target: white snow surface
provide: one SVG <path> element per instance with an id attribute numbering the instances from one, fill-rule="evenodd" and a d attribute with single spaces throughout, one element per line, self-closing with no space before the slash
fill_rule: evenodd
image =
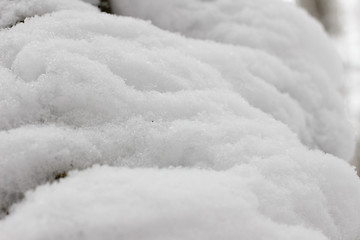
<path id="1" fill-rule="evenodd" d="M 257 161 L 250 165 L 242 165 L 227 171 L 221 171 L 190 169 L 140 169 L 132 170 L 127 168 L 99 167 L 80 172 L 72 172 L 69 178 L 55 184 L 42 186 L 27 194 L 25 203 L 17 207 L 13 215 L 9 216 L 0 226 L 3 239 L 73 239 L 214 239 L 262 239 L 277 240 L 300 239 L 322 240 L 329 239 L 354 239 L 356 228 L 351 220 L 356 214 L 346 205 L 338 205 L 340 194 L 345 194 L 341 197 L 350 197 L 346 188 L 353 186 L 353 182 L 345 182 L 338 185 L 338 181 L 330 181 L 337 184 L 332 186 L 343 187 L 343 191 L 336 193 L 333 199 L 327 198 L 333 189 L 327 189 L 325 181 L 318 181 L 322 177 L 333 177 L 325 173 L 334 170 L 338 173 L 343 170 L 344 165 L 337 161 L 321 162 L 306 161 L 302 166 L 309 174 L 292 169 L 293 162 L 284 168 L 289 159 L 270 161 Z M 317 179 L 310 177 L 313 168 L 321 169 Z M 336 206 L 347 212 L 327 211 Z M 277 174 L 274 174 L 274 167 L 279 167 Z M 21 230 L 15 228 L 21 225 Z M 335 169 L 336 164 L 339 169 Z"/>
<path id="2" fill-rule="evenodd" d="M 20 21 L 24 21 L 27 17 L 40 16 L 44 14 L 58 11 L 63 10 L 68 10 L 91 11 L 99 11 L 89 4 L 97 5 L 100 0 L 36 0 L 0 0 L 0 28 L 10 27 Z"/>
<path id="3" fill-rule="evenodd" d="M 354 132 L 345 116 L 341 93 L 344 89 L 342 75 L 342 63 L 330 41 L 323 30 L 317 22 L 291 4 L 280 1 L 256 0 L 257 1 L 240 0 L 110 0 L 115 13 L 151 20 L 153 24 L 167 30 L 178 32 L 186 36 L 202 39 L 208 39 L 223 43 L 228 43 L 252 50 L 250 62 L 240 54 L 234 54 L 234 50 L 229 49 L 227 56 L 223 55 L 219 61 L 222 67 L 228 70 L 225 74 L 236 81 L 235 86 L 250 103 L 288 125 L 300 138 L 303 143 L 312 148 L 317 148 L 348 160 L 352 158 L 354 151 Z M 243 60 L 256 79 L 251 79 L 243 86 L 244 77 L 239 74 L 238 57 Z M 271 55 L 271 59 L 264 59 L 264 55 Z M 262 53 L 254 53 L 254 49 Z M 229 64 L 223 64 L 225 60 Z"/>
<path id="4" fill-rule="evenodd" d="M 353 168 L 343 160 L 319 150 L 310 150 L 296 136 L 303 130 L 302 141 L 324 150 L 314 137 L 311 123 L 323 124 L 329 127 L 328 132 L 317 132 L 326 142 L 332 138 L 338 155 L 344 157 L 351 155 L 351 147 L 346 148 L 342 143 L 352 144 L 350 129 L 341 110 L 342 103 L 337 90 L 339 83 L 333 75 L 322 78 L 313 77 L 324 74 L 325 65 L 333 63 L 332 73 L 337 74 L 337 60 L 333 60 L 332 51 L 326 52 L 327 40 L 319 33 L 322 48 L 313 53 L 300 44 L 293 54 L 299 55 L 294 60 L 315 59 L 311 71 L 300 71 L 275 52 L 243 44 L 232 44 L 188 38 L 162 30 L 143 20 L 100 13 L 89 4 L 90 11 L 58 10 L 32 17 L 10 28 L 0 30 L 0 205 L 3 217 L 0 221 L 0 235 L 3 240 L 31 239 L 321 239 L 357 240 L 360 236 L 360 183 Z M 320 119 L 321 109 L 315 104 L 329 99 L 323 107 L 328 110 L 328 122 Z M 269 9 L 259 1 L 248 0 L 248 6 L 258 6 L 254 12 Z M 291 39 L 302 38 L 299 32 L 283 33 Z M 289 15 L 295 18 L 299 11 L 284 4 L 284 8 L 295 13 Z M 53 182 L 55 177 L 69 171 L 67 178 Z M 324 64 L 317 55 L 323 51 L 328 54 Z M 309 19 L 309 29 L 318 30 Z M 249 33 L 256 30 L 256 26 L 248 28 Z M 279 9 L 271 8 L 275 16 Z M 327 94 L 336 94 L 332 100 Z M 279 24 L 287 20 L 284 15 Z M 270 16 L 258 13 L 265 18 Z"/>

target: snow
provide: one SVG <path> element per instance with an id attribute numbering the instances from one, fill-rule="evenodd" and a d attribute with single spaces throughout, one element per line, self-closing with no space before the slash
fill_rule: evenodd
<path id="1" fill-rule="evenodd" d="M 71 173 L 71 177 L 53 185 L 45 185 L 27 194 L 27 202 L 20 206 L 2 225 L 3 239 L 22 239 L 25 235 L 27 239 L 145 239 L 289 239 L 327 239 L 324 234 L 336 230 L 329 214 L 324 196 L 316 182 L 305 183 L 292 178 L 284 186 L 280 186 L 263 175 L 262 170 L 266 172 L 259 161 L 259 167 L 241 166 L 226 172 L 194 169 L 142 169 L 132 170 L 125 168 L 103 167 L 98 166 L 86 171 Z M 307 226 L 312 221 L 316 225 L 322 222 L 328 224 L 324 233 Z M 339 232 L 334 232 L 331 239 L 339 238 Z M 17 226 L 23 226 L 21 231 L 15 230 Z M 309 211 L 307 216 L 303 216 L 302 211 Z M 308 207 L 304 204 L 304 200 L 309 203 Z M 281 224 L 286 221 L 292 224 Z M 285 201 L 292 198 L 292 202 Z"/>
<path id="2" fill-rule="evenodd" d="M 333 40 L 342 56 L 345 67 L 346 96 L 349 108 L 349 112 L 354 126 L 356 126 L 357 132 L 357 146 L 356 153 L 353 160 L 358 169 L 360 166 L 360 139 L 359 135 L 360 117 L 360 100 L 359 96 L 360 90 L 359 82 L 360 74 L 360 35 L 358 29 L 359 18 L 358 13 L 360 6 L 359 2 L 355 0 L 350 0 L 348 1 L 344 1 L 338 2 L 339 6 L 339 17 L 342 28 L 339 35 L 333 36 Z"/>
<path id="3" fill-rule="evenodd" d="M 246 89 L 251 84 L 255 88 L 241 91 L 243 96 L 253 105 L 288 125 L 292 130 L 298 134 L 302 142 L 312 148 L 317 148 L 348 160 L 352 158 L 354 150 L 354 133 L 345 117 L 342 93 L 344 86 L 342 79 L 342 68 L 341 61 L 323 30 L 315 20 L 309 18 L 306 13 L 295 8 L 292 4 L 279 1 L 257 0 L 258 1 L 240 0 L 235 1 L 229 0 L 206 1 L 198 0 L 147 0 L 112 0 L 111 3 L 115 13 L 151 20 L 153 24 L 167 30 L 178 32 L 186 36 L 202 39 L 210 39 L 218 42 L 236 45 L 253 50 L 250 54 L 251 58 L 248 69 L 253 70 L 253 74 L 264 81 L 260 84 L 257 79 L 246 82 Z M 228 55 L 221 58 L 222 67 L 232 68 L 227 72 L 237 82 L 245 80 L 239 78 L 239 58 L 246 62 L 250 61 L 241 54 Z M 266 54 L 271 54 L 271 59 L 262 60 Z M 235 52 L 230 48 L 227 52 Z M 255 54 L 254 49 L 258 50 Z"/>
<path id="4" fill-rule="evenodd" d="M 345 161 L 322 150 L 347 158 L 352 155 L 353 144 L 352 133 L 342 109 L 342 102 L 339 92 L 338 61 L 317 25 L 286 3 L 282 9 L 260 7 L 263 0 L 240 2 L 257 14 L 254 19 L 272 20 L 276 15 L 280 24 L 289 18 L 296 22 L 308 21 L 307 31 L 315 34 L 321 44 L 293 40 L 304 36 L 296 31 L 276 33 L 289 45 L 283 53 L 278 52 L 270 29 L 262 33 L 255 24 L 245 27 L 252 38 L 259 39 L 258 45 L 233 44 L 190 38 L 162 30 L 143 20 L 100 13 L 88 4 L 89 11 L 79 11 L 75 0 L 73 10 L 52 5 L 51 11 L 26 19 L 24 23 L 0 30 L 0 188 L 0 205 L 3 217 L 0 221 L 0 233 L 3 240 L 30 239 L 253 239 L 335 239 L 354 240 L 360 236 L 360 183 L 353 168 Z M 207 2 L 215 10 L 219 8 L 214 2 Z M 54 180 L 66 174 L 66 179 Z M 245 14 L 243 20 L 252 20 Z M 314 146 L 321 150 L 309 150 Z"/>
<path id="5" fill-rule="evenodd" d="M 22 21 L 26 18 L 36 16 L 40 16 L 45 14 L 62 10 L 68 10 L 91 11 L 96 11 L 96 8 L 83 2 L 87 2 L 97 6 L 99 0 L 60 0 L 62 1 L 56 0 L 0 0 L 0 29 L 2 28 L 9 27 L 17 23 Z"/>

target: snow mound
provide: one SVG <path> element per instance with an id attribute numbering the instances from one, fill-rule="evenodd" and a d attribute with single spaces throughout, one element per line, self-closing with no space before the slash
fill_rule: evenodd
<path id="1" fill-rule="evenodd" d="M 40 186 L 35 192 L 29 192 L 26 197 L 26 202 L 18 207 L 15 212 L 0 224 L 3 239 L 74 239 L 226 239 L 267 239 L 271 240 L 304 239 L 318 240 L 333 239 L 352 239 L 355 228 L 351 230 L 351 217 L 356 215 L 351 209 L 341 208 L 347 213 L 340 213 L 333 210 L 339 199 L 324 198 L 330 191 L 323 187 L 328 183 L 320 181 L 307 181 L 314 167 L 310 160 L 305 170 L 310 170 L 308 176 L 294 169 L 278 168 L 278 175 L 273 174 L 274 168 L 264 161 L 258 161 L 251 166 L 243 165 L 227 171 L 219 171 L 188 169 L 139 169 L 133 170 L 125 168 L 97 167 L 81 172 L 72 172 L 68 178 L 56 184 Z M 323 162 L 318 165 L 319 169 L 339 172 L 344 166 L 337 161 Z M 354 184 L 346 181 L 338 186 L 344 187 L 340 194 L 348 195 L 346 188 Z M 337 224 L 350 224 L 343 226 L 343 233 L 336 228 Z M 325 172 L 320 171 L 319 177 L 329 177 Z M 333 216 L 343 216 L 334 222 Z M 277 178 L 281 175 L 285 178 L 285 182 Z M 278 161 L 280 166 L 289 161 Z M 21 231 L 16 229 L 21 226 Z"/>
<path id="2" fill-rule="evenodd" d="M 133 18 L 112 16 L 94 11 L 65 10 L 28 19 L 23 23 L 0 31 L 0 174 L 0 205 L 2 214 L 11 213 L 0 221 L 0 231 L 4 239 L 117 239 L 121 238 L 132 239 L 264 239 L 338 239 L 353 240 L 360 236 L 358 225 L 360 221 L 360 183 L 354 171 L 345 161 L 317 150 L 310 150 L 301 143 L 293 129 L 309 129 L 306 120 L 309 115 L 292 95 L 276 86 L 297 91 L 301 100 L 313 101 L 324 92 L 311 92 L 312 88 L 296 89 L 304 75 L 286 64 L 275 54 L 250 47 L 190 39 L 160 29 L 147 22 Z M 72 172 L 60 182 L 38 186 L 65 176 L 74 168 L 81 172 Z M 267 113 L 283 117 L 281 122 Z M 333 118 L 345 121 L 340 113 Z M 106 166 L 83 170 L 98 164 Z M 264 102 L 262 97 L 277 103 Z M 329 91 L 335 87 L 329 82 Z M 26 196 L 21 203 L 13 204 Z"/>
<path id="3" fill-rule="evenodd" d="M 15 196 L 52 178 L 61 172 L 76 168 L 86 168 L 95 163 L 134 166 L 188 166 L 194 166 L 227 169 L 238 163 L 247 162 L 256 157 L 267 157 L 281 154 L 285 148 L 303 148 L 293 133 L 284 125 L 248 104 L 216 68 L 173 47 L 192 42 L 201 49 L 201 42 L 186 39 L 160 30 L 145 22 L 128 18 L 119 18 L 103 14 L 81 13 L 68 11 L 31 19 L 25 24 L 0 32 L 0 36 L 5 40 L 0 45 L 3 54 L 0 59 L 1 78 L 0 125 L 1 129 L 0 148 L 3 157 L 0 182 L 2 203 L 12 202 Z M 203 53 L 222 45 L 215 44 L 208 46 L 204 44 Z"/>
<path id="4" fill-rule="evenodd" d="M 312 148 L 317 148 L 345 159 L 351 160 L 355 148 L 354 132 L 345 116 L 341 93 L 343 89 L 341 61 L 335 52 L 334 48 L 319 24 L 297 9 L 293 5 L 274 0 L 269 4 L 268 0 L 251 1 L 247 0 L 219 0 L 215 1 L 193 0 L 112 0 L 112 6 L 115 13 L 151 20 L 153 24 L 167 30 L 179 32 L 185 36 L 202 39 L 210 39 L 218 42 L 236 45 L 251 49 L 251 60 L 231 48 L 219 60 L 213 59 L 227 68 L 226 74 L 236 81 L 235 88 L 247 88 L 240 90 L 249 103 L 261 109 L 289 126 L 300 138 L 303 143 Z M 239 59 L 242 59 L 256 78 L 245 82 Z M 262 53 L 254 53 L 254 48 Z"/>

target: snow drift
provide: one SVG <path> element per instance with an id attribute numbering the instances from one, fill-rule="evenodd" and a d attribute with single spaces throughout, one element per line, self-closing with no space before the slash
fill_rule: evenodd
<path id="1" fill-rule="evenodd" d="M 317 180 L 323 177 L 332 177 L 324 173 L 331 170 L 327 167 L 323 168 L 309 160 L 306 170 L 310 170 L 308 175 L 291 167 L 294 163 L 289 163 L 288 174 L 283 167 L 274 175 L 274 168 L 283 166 L 289 161 L 278 161 L 279 165 L 272 165 L 280 159 L 265 164 L 263 160 L 251 165 L 242 165 L 228 171 L 218 171 L 194 169 L 140 169 L 132 170 L 125 168 L 98 167 L 80 172 L 73 172 L 70 177 L 58 184 L 41 186 L 34 192 L 29 192 L 24 203 L 0 225 L 0 229 L 5 239 L 39 239 L 202 239 L 317 239 L 355 239 L 357 228 L 351 220 L 356 214 L 348 207 L 356 202 L 347 202 L 344 206 L 340 197 L 329 198 L 331 190 L 325 190 L 327 183 Z M 310 173 L 313 168 L 322 169 L 316 181 Z M 349 192 L 345 190 L 334 195 L 340 194 L 350 200 Z M 338 173 L 344 168 L 337 162 L 339 169 L 333 169 Z M 334 211 L 338 206 L 347 213 Z M 21 231 L 15 229 L 21 225 Z M 323 167 L 329 163 L 322 162 Z M 355 186 L 351 183 L 347 187 Z"/>
<path id="2" fill-rule="evenodd" d="M 326 75 L 322 78 L 316 78 L 324 73 L 327 64 L 333 62 L 335 74 L 338 66 L 329 49 L 327 63 L 313 61 L 313 72 L 295 68 L 276 53 L 240 44 L 232 45 L 188 38 L 162 30 L 142 20 L 99 13 L 89 5 L 90 11 L 62 10 L 26 19 L 24 23 L 0 31 L 0 201 L 2 214 L 11 213 L 0 221 L 0 233 L 4 239 L 120 239 L 334 239 L 355 239 L 360 236 L 358 225 L 360 221 L 360 184 L 354 170 L 343 160 L 318 150 L 310 150 L 300 142 L 297 135 L 310 146 L 326 150 L 330 138 L 336 143 L 333 153 L 343 157 L 350 156 L 352 147 L 350 129 L 342 112 L 337 79 Z M 329 118 L 327 122 L 320 116 L 325 113 L 315 104 L 328 98 L 328 94 L 336 94 L 326 106 Z M 299 61 L 304 61 L 311 52 L 299 45 L 295 52 Z M 261 10 L 261 1 L 242 1 L 243 5 L 256 6 L 256 12 Z M 323 132 L 309 123 L 326 126 L 333 131 Z M 58 183 L 47 183 L 69 173 L 67 177 Z M 208 2 L 214 9 L 218 8 L 215 2 Z M 297 9 L 285 8 L 297 15 Z M 257 28 L 248 26 L 249 33 Z M 22 202 L 13 204 L 23 198 Z"/>
<path id="3" fill-rule="evenodd" d="M 251 49 L 251 59 L 230 49 L 220 57 L 222 66 L 227 68 L 226 74 L 236 82 L 234 85 L 251 104 L 270 114 L 277 119 L 287 124 L 292 130 L 298 134 L 302 142 L 312 148 L 317 148 L 340 157 L 350 160 L 354 151 L 354 134 L 344 116 L 344 107 L 340 93 L 343 88 L 341 63 L 330 42 L 320 25 L 310 18 L 303 11 L 294 10 L 294 6 L 278 1 L 259 0 L 252 2 L 245 0 L 218 0 L 214 1 L 194 0 L 112 0 L 112 5 L 116 13 L 137 17 L 152 21 L 152 23 L 164 29 L 178 32 L 186 36 L 202 39 L 209 39 L 219 42 L 237 45 L 247 49 Z M 239 69 L 239 58 L 246 62 L 247 67 L 257 79 L 246 80 L 240 75 L 243 71 Z"/>

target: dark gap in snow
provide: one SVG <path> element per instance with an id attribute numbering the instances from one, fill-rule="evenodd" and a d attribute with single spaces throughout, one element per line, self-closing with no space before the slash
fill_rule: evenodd
<path id="1" fill-rule="evenodd" d="M 7 199 L 1 204 L 0 209 L 0 220 L 10 215 L 10 210 L 13 205 L 18 203 L 22 201 L 26 195 L 22 192 L 5 192 L 2 194 L 6 195 L 1 199 Z M 55 172 L 41 184 L 37 185 L 39 186 L 46 183 L 53 183 L 54 181 L 58 182 L 62 179 L 67 177 L 69 172 L 65 171 L 57 171 L 59 172 Z M 37 186 L 33 188 L 34 190 Z"/>
<path id="2" fill-rule="evenodd" d="M 4 213 L 6 214 L 4 215 L 9 215 L 9 209 L 4 207 L 2 209 L 1 207 L 1 212 Z"/>
<path id="3" fill-rule="evenodd" d="M 105 12 L 111 14 L 113 13 L 111 7 L 110 1 L 108 0 L 101 0 L 99 5 L 98 8 L 103 12 Z"/>
<path id="4" fill-rule="evenodd" d="M 57 181 L 58 181 L 63 178 L 67 177 L 67 172 L 63 171 L 65 172 L 60 172 L 55 174 L 55 178 L 53 178 Z"/>
<path id="5" fill-rule="evenodd" d="M 26 18 L 27 17 L 20 17 L 19 20 L 18 20 L 14 23 L 6 27 L 7 28 L 11 28 L 15 26 L 20 23 L 24 23 L 24 22 Z"/>
<path id="6" fill-rule="evenodd" d="M 6 195 L 2 198 L 6 199 L 5 204 L 3 203 L 1 204 L 0 213 L 0 220 L 4 218 L 9 215 L 10 215 L 10 210 L 11 206 L 19 202 L 24 198 L 24 194 L 20 192 L 3 192 L 4 195 Z"/>

